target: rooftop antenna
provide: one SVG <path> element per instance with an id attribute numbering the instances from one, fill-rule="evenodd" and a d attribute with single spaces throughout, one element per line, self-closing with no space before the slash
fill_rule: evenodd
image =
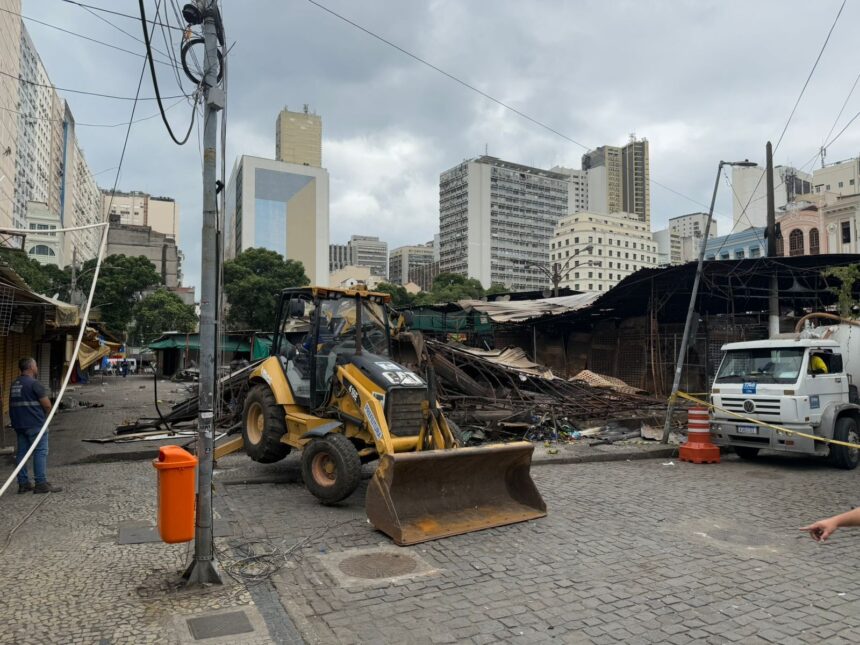
<path id="1" fill-rule="evenodd" d="M 309 106 L 308 104 L 304 104 L 303 109 L 304 113 L 307 114 L 309 113 Z"/>
<path id="2" fill-rule="evenodd" d="M 826 167 L 825 166 L 826 153 L 826 149 L 823 145 L 820 149 L 821 165 L 822 168 Z"/>
<path id="3" fill-rule="evenodd" d="M 484 155 L 487 156 L 488 156 L 488 143 L 485 142 L 485 148 Z"/>

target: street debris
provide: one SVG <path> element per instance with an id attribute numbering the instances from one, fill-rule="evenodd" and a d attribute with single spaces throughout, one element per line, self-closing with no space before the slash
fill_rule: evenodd
<path id="1" fill-rule="evenodd" d="M 439 400 L 449 417 L 459 426 L 468 443 L 479 443 L 484 440 L 572 441 L 591 438 L 603 444 L 640 437 L 640 419 L 656 416 L 665 403 L 640 393 L 617 379 L 611 379 L 609 387 L 596 387 L 583 380 L 566 380 L 555 376 L 549 368 L 532 362 L 522 349 L 484 350 L 436 341 L 424 338 L 420 347 L 433 368 Z M 636 420 L 630 428 L 618 424 L 623 419 Z"/>

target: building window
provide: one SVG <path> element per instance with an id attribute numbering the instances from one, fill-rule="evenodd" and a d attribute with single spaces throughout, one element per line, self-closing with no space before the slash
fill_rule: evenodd
<path id="1" fill-rule="evenodd" d="M 839 181 L 838 184 L 838 188 L 843 188 L 844 181 Z"/>
<path id="2" fill-rule="evenodd" d="M 723 251 L 722 253 L 721 251 L 720 258 L 722 260 L 728 260 L 730 259 L 730 255 L 728 251 Z"/>
<path id="3" fill-rule="evenodd" d="M 851 230 L 850 221 L 845 221 L 841 223 L 841 236 L 843 244 L 850 244 L 851 240 Z"/>
<path id="4" fill-rule="evenodd" d="M 593 283 L 589 283 L 589 291 L 593 290 Z"/>
<path id="5" fill-rule="evenodd" d="M 799 256 L 804 254 L 804 239 L 803 232 L 799 229 L 793 229 L 789 235 L 789 256 Z"/>
<path id="6" fill-rule="evenodd" d="M 778 233 L 775 237 L 775 256 L 784 256 L 784 246 L 783 239 L 781 233 Z"/>
<path id="7" fill-rule="evenodd" d="M 760 257 L 760 247 L 756 246 L 757 247 L 752 247 L 750 250 L 750 256 L 751 258 L 755 258 Z"/>
<path id="8" fill-rule="evenodd" d="M 819 232 L 817 228 L 812 228 L 809 233 L 809 255 L 816 255 L 820 254 L 820 243 Z"/>
<path id="9" fill-rule="evenodd" d="M 580 290 L 580 286 L 578 282 L 577 284 L 574 285 L 574 289 L 578 291 Z"/>
<path id="10" fill-rule="evenodd" d="M 30 255 L 47 256 L 51 257 L 55 256 L 55 252 L 52 249 L 45 245 L 36 245 L 30 249 L 29 253 Z"/>
<path id="11" fill-rule="evenodd" d="M 602 290 L 602 286 L 603 286 L 602 284 L 598 284 L 598 290 Z"/>
<path id="12" fill-rule="evenodd" d="M 588 275 L 589 278 L 593 278 L 593 272 L 589 272 Z"/>
<path id="13" fill-rule="evenodd" d="M 566 250 L 565 253 L 565 257 L 569 257 L 570 253 L 569 255 L 569 250 Z"/>
<path id="14" fill-rule="evenodd" d="M 574 243 L 577 244 L 579 244 L 579 237 L 575 237 L 574 239 Z"/>
<path id="15" fill-rule="evenodd" d="M 735 259 L 744 259 L 745 255 L 744 251 L 743 249 L 739 249 L 735 251 Z"/>
<path id="16" fill-rule="evenodd" d="M 850 179 L 848 184 L 853 186 L 855 184 L 855 180 L 854 179 Z"/>
<path id="17" fill-rule="evenodd" d="M 570 238 L 566 238 L 565 241 L 565 245 L 568 246 L 569 246 L 570 242 Z"/>
<path id="18" fill-rule="evenodd" d="M 579 273 L 577 272 L 574 273 L 574 278 L 577 279 L 579 279 Z"/>

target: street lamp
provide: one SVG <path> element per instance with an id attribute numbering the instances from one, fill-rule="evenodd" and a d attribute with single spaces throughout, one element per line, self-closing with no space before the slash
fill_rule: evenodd
<path id="1" fill-rule="evenodd" d="M 668 443 L 671 427 L 671 422 L 675 407 L 675 400 L 680 384 L 694 313 L 696 300 L 703 269 L 706 245 L 709 237 L 709 230 L 713 217 L 713 213 L 722 171 L 724 166 L 745 167 L 752 167 L 758 165 L 748 160 L 733 162 L 728 162 L 720 160 L 707 219 L 699 252 L 697 268 L 694 280 L 681 344 L 677 358 L 672 389 L 668 402 L 667 411 L 662 439 L 662 443 Z"/>
<path id="2" fill-rule="evenodd" d="M 545 266 L 530 262 L 524 261 L 520 261 L 524 266 L 536 268 L 543 272 L 549 279 L 553 286 L 553 296 L 558 298 L 559 292 L 559 286 L 561 281 L 568 275 L 570 261 L 572 260 L 582 252 L 589 252 L 593 251 L 594 245 L 590 244 L 580 249 L 576 249 L 563 266 L 558 262 L 553 263 L 551 271 Z"/>

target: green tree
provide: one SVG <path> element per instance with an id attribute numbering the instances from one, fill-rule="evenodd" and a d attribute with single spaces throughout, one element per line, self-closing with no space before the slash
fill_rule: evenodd
<path id="1" fill-rule="evenodd" d="M 495 283 L 483 294 L 489 296 L 503 293 L 507 293 L 511 290 L 504 285 L 499 283 Z"/>
<path id="2" fill-rule="evenodd" d="M 93 306 L 99 308 L 102 322 L 112 331 L 122 335 L 133 319 L 135 305 L 140 299 L 140 294 L 150 288 L 161 284 L 162 280 L 153 263 L 143 255 L 135 257 L 116 254 L 105 258 L 102 264 L 93 300 Z M 84 294 L 88 294 L 95 273 L 96 259 L 89 259 L 77 270 L 77 289 Z"/>
<path id="3" fill-rule="evenodd" d="M 269 331 L 274 328 L 278 293 L 285 288 L 309 285 L 309 280 L 300 261 L 286 260 L 276 252 L 261 248 L 251 248 L 242 252 L 234 259 L 224 263 L 224 289 L 229 305 L 227 320 L 232 329 L 252 329 Z"/>
<path id="4" fill-rule="evenodd" d="M 454 273 L 439 273 L 434 280 L 430 295 L 433 303 L 454 302 L 465 299 L 480 299 L 484 294 L 484 290 L 479 280 Z"/>
<path id="5" fill-rule="evenodd" d="M 834 277 L 839 280 L 839 285 L 828 285 L 827 289 L 837 297 L 837 301 L 840 314 L 843 317 L 853 317 L 851 309 L 856 303 L 853 294 L 855 284 L 860 278 L 860 265 L 850 265 L 829 267 L 821 272 L 825 278 Z"/>
<path id="6" fill-rule="evenodd" d="M 36 260 L 29 257 L 22 249 L 0 248 L 0 259 L 8 264 L 14 271 L 20 275 L 32 290 L 38 293 L 50 296 L 60 293 L 60 300 L 68 300 L 68 280 L 64 272 L 55 265 L 42 265 Z"/>
<path id="7" fill-rule="evenodd" d="M 184 304 L 178 295 L 169 291 L 165 287 L 161 287 L 139 301 L 133 308 L 134 324 L 133 342 L 137 344 L 143 344 L 151 341 L 167 331 L 191 332 L 195 330 L 198 320 L 193 306 Z"/>
<path id="8" fill-rule="evenodd" d="M 391 304 L 395 307 L 407 307 L 413 304 L 415 299 L 413 295 L 408 292 L 403 286 L 391 283 L 382 282 L 378 284 L 374 290 L 374 291 L 386 293 L 390 294 L 392 298 Z"/>

